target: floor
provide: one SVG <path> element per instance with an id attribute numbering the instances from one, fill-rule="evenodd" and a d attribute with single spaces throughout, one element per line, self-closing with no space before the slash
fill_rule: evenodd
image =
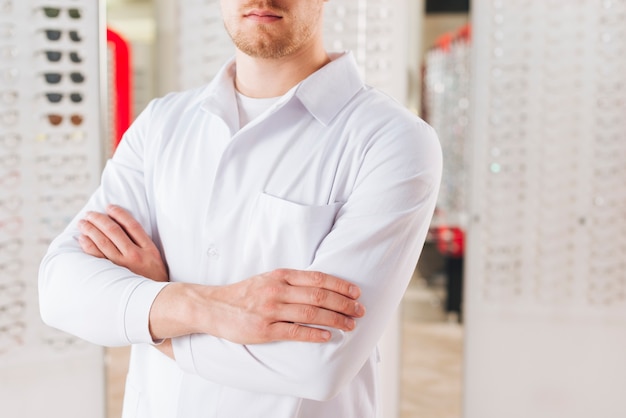
<path id="1" fill-rule="evenodd" d="M 400 418 L 461 418 L 463 328 L 454 317 L 446 315 L 442 308 L 444 293 L 426 285 L 425 281 L 414 279 L 405 296 L 403 303 L 401 383 Z"/>
<path id="2" fill-rule="evenodd" d="M 461 418 L 463 327 L 454 318 L 450 318 L 443 312 L 442 305 L 445 295 L 441 280 L 425 280 L 415 275 L 404 298 L 402 310 L 402 357 L 400 418 Z M 108 404 L 109 408 L 108 418 L 120 418 L 124 383 L 129 353 L 127 348 L 116 348 L 107 350 Z"/>

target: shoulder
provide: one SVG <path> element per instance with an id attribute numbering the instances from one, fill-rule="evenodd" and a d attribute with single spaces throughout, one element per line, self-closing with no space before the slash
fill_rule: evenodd
<path id="1" fill-rule="evenodd" d="M 386 93 L 366 85 L 352 99 L 341 112 L 338 122 L 343 125 L 346 130 L 352 133 L 352 137 L 359 141 L 364 141 L 366 147 L 382 147 L 394 149 L 398 152 L 416 152 L 437 154 L 441 152 L 439 140 L 435 130 L 421 118 Z"/>
<path id="2" fill-rule="evenodd" d="M 129 148 L 133 150 L 137 153 L 142 153 L 150 149 L 157 149 L 164 144 L 166 138 L 171 137 L 166 134 L 176 128 L 184 113 L 191 109 L 196 108 L 201 104 L 202 98 L 207 87 L 204 86 L 190 90 L 170 93 L 160 98 L 152 99 L 143 111 L 136 118 L 124 135 L 121 148 Z"/>
<path id="3" fill-rule="evenodd" d="M 370 86 L 365 86 L 354 98 L 352 104 L 355 112 L 362 117 L 369 119 L 382 126 L 396 125 L 402 129 L 417 129 L 432 130 L 432 128 L 422 119 L 399 102 L 394 98 L 386 93 Z"/>
<path id="4" fill-rule="evenodd" d="M 154 99 L 151 101 L 147 108 L 153 116 L 160 120 L 169 116 L 179 115 L 183 112 L 194 109 L 201 105 L 203 98 L 207 95 L 208 85 L 207 85 L 183 91 L 172 92 L 162 97 Z"/>

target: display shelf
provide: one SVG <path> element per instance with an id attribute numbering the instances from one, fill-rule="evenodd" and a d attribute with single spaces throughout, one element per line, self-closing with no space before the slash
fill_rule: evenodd
<path id="1" fill-rule="evenodd" d="M 46 326 L 40 320 L 37 293 L 38 266 L 50 242 L 67 224 L 99 182 L 101 163 L 100 25 L 99 2 L 84 2 L 76 0 L 6 0 L 0 3 L 0 168 L 0 319 L 0 399 L 6 416 L 69 416 L 100 416 L 103 404 L 101 393 L 103 382 L 102 370 L 92 365 L 102 365 L 102 350 Z M 23 381 L 3 377 L 20 375 L 30 368 L 34 358 L 40 364 L 35 379 L 51 383 L 45 392 L 23 387 Z M 69 358 L 84 359 L 84 367 L 68 368 L 66 376 L 57 374 L 55 366 Z M 28 396 L 39 399 L 39 403 L 23 404 L 23 397 L 14 397 L 16 388 L 27 390 Z M 84 402 L 70 399 L 65 391 L 72 388 L 85 394 Z M 72 405 L 69 409 L 50 409 L 48 403 L 55 406 L 61 399 Z M 65 390 L 54 381 L 63 382 Z"/>
<path id="2" fill-rule="evenodd" d="M 626 2 L 577 0 L 565 3 L 558 1 L 486 0 L 472 3 L 473 46 L 471 74 L 471 136 L 472 146 L 466 279 L 465 418 L 525 417 L 550 418 L 557 416 L 618 418 L 626 415 L 623 351 L 626 346 L 626 246 L 624 241 L 626 225 L 626 134 L 624 84 L 626 65 Z"/>

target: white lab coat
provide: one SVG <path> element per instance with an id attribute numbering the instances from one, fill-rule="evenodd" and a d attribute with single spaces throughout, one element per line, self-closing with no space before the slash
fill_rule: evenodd
<path id="1" fill-rule="evenodd" d="M 100 345 L 133 345 L 124 405 L 124 418 L 237 418 L 256 417 L 287 418 L 375 418 L 377 405 L 375 346 L 402 297 L 417 262 L 434 208 L 441 174 L 441 153 L 436 135 L 429 126 L 387 96 L 363 84 L 351 53 L 333 56 L 333 61 L 300 83 L 263 114 L 239 130 L 233 81 L 235 65 L 229 62 L 211 84 L 199 89 L 170 95 L 151 103 L 129 130 L 103 173 L 102 183 L 85 208 L 51 246 L 40 269 L 40 301 L 42 316 L 47 323 Z M 84 255 L 76 242 L 76 222 L 86 210 L 102 211 L 109 202 L 128 208 L 160 246 L 170 269 L 170 280 L 216 285 L 233 283 L 279 267 L 318 270 L 358 283 L 367 312 L 353 332 L 333 331 L 332 341 L 324 344 L 282 342 L 244 346 L 208 335 L 191 335 L 173 339 L 175 362 L 153 348 L 147 324 L 150 305 L 164 284 L 153 282 L 103 260 Z"/>

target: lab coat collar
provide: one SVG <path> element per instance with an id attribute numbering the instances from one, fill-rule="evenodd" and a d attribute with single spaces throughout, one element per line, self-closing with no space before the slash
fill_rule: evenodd
<path id="1" fill-rule="evenodd" d="M 234 85 L 235 75 L 235 58 L 231 57 L 222 67 L 208 86 L 200 98 L 203 102 L 202 109 L 210 112 L 221 118 L 230 128 L 231 132 L 236 132 L 239 125 L 239 118 Z"/>
<path id="2" fill-rule="evenodd" d="M 311 114 L 326 127 L 355 94 L 365 86 L 354 57 L 351 52 L 329 54 L 332 61 L 301 82 L 295 93 L 298 98 Z"/>
<path id="3" fill-rule="evenodd" d="M 354 57 L 351 52 L 330 54 L 331 62 L 312 74 L 288 92 L 276 103 L 276 107 L 282 106 L 296 97 L 315 119 L 325 126 L 329 124 L 339 112 L 358 91 L 364 87 L 364 83 L 359 71 Z M 221 118 L 234 131 L 233 127 L 238 126 L 238 115 L 234 83 L 236 67 L 234 58 L 231 58 L 220 70 L 201 96 L 202 103 L 202 109 L 213 113 Z"/>

